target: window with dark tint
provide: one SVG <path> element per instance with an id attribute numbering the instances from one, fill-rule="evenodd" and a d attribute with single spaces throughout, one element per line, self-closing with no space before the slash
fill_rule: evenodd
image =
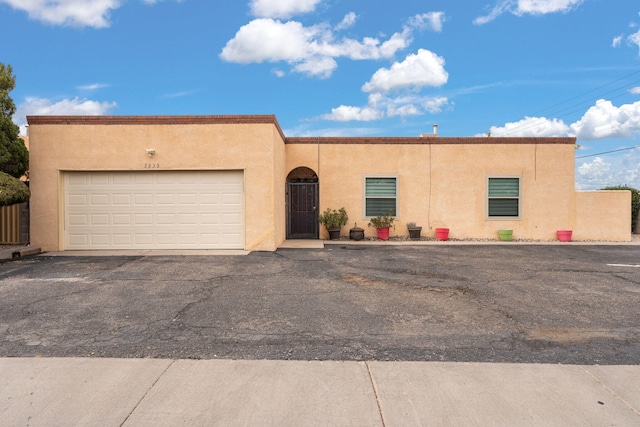
<path id="1" fill-rule="evenodd" d="M 519 207 L 520 193 L 520 178 L 488 178 L 488 217 L 520 217 Z"/>
<path id="2" fill-rule="evenodd" d="M 368 217 L 374 217 L 380 215 L 386 215 L 391 211 L 395 216 L 397 213 L 396 207 L 397 187 L 397 177 L 365 177 L 365 215 Z"/>

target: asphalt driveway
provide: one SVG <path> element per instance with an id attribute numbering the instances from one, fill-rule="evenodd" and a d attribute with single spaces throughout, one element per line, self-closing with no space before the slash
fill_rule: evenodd
<path id="1" fill-rule="evenodd" d="M 68 257 L 35 256 L 0 264 L 0 357 L 22 356 L 229 359 L 365 360 L 509 362 L 530 362 L 580 364 L 640 364 L 640 246 L 517 245 L 347 246 L 333 245 L 323 249 L 281 249 L 274 253 L 252 253 L 246 256 L 158 256 Z"/>

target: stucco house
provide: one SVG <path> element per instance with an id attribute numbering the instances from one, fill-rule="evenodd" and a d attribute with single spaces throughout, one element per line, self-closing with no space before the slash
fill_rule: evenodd
<path id="1" fill-rule="evenodd" d="M 396 226 L 391 235 L 407 235 L 406 222 L 414 222 L 423 227 L 422 235 L 434 236 L 436 227 L 448 227 L 452 238 L 497 239 L 497 229 L 512 228 L 516 239 L 554 240 L 558 229 L 572 229 L 574 240 L 630 241 L 630 192 L 575 192 L 574 177 L 575 138 L 441 137 L 434 133 L 415 137 L 285 137 L 274 115 L 246 115 L 238 116 L 29 116 L 31 203 L 31 242 L 46 251 L 98 249 L 215 249 L 275 250 L 286 238 L 327 239 L 327 231 L 317 225 L 317 213 L 327 208 L 346 207 L 351 223 L 342 229 L 345 235 L 355 222 L 373 236 L 376 230 L 366 228 L 369 218 L 391 208 L 396 214 Z"/>

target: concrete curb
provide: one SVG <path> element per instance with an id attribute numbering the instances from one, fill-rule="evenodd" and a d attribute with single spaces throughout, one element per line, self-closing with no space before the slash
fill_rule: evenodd
<path id="1" fill-rule="evenodd" d="M 511 245 L 515 246 L 530 245 L 640 245 L 640 235 L 633 235 L 632 240 L 628 242 L 582 241 L 563 242 L 555 241 L 495 241 L 455 240 L 441 241 L 433 240 L 405 241 L 391 240 L 387 241 L 371 240 L 356 241 L 352 240 L 285 240 L 277 249 L 322 249 L 328 246 L 349 245 L 392 246 L 471 245 Z M 251 251 L 237 250 L 127 250 L 113 251 L 103 250 L 101 251 L 63 251 L 46 253 L 51 256 L 160 256 L 183 255 L 248 255 Z M 8 249 L 0 250 L 0 260 L 19 259 L 26 256 L 37 255 L 43 253 L 40 247 L 22 246 L 16 246 Z"/>
<path id="2" fill-rule="evenodd" d="M 390 240 L 384 241 L 375 239 L 371 240 L 362 240 L 358 241 L 352 240 L 318 240 L 326 245 L 374 245 L 389 246 L 412 245 L 418 246 L 437 245 L 443 246 L 448 245 L 512 245 L 516 246 L 527 245 L 622 245 L 640 245 L 640 235 L 632 233 L 630 241 L 587 241 L 573 240 L 569 242 L 562 242 L 558 240 L 523 240 L 515 239 L 511 241 L 472 239 L 450 239 L 445 241 L 441 241 L 433 239 L 429 240 L 396 240 L 392 238 Z M 295 241 L 285 241 L 285 243 L 290 242 L 297 242 Z"/>
<path id="3" fill-rule="evenodd" d="M 13 259 L 18 259 L 27 256 L 41 254 L 41 248 L 37 247 L 26 246 L 24 247 L 12 247 L 14 248 L 0 250 L 0 260 Z"/>

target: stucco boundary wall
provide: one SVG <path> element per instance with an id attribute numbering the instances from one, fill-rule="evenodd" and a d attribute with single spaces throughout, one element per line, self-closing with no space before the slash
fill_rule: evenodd
<path id="1" fill-rule="evenodd" d="M 631 241 L 631 192 L 626 190 L 600 190 L 596 191 L 576 191 L 576 219 L 573 240 L 620 241 Z"/>

